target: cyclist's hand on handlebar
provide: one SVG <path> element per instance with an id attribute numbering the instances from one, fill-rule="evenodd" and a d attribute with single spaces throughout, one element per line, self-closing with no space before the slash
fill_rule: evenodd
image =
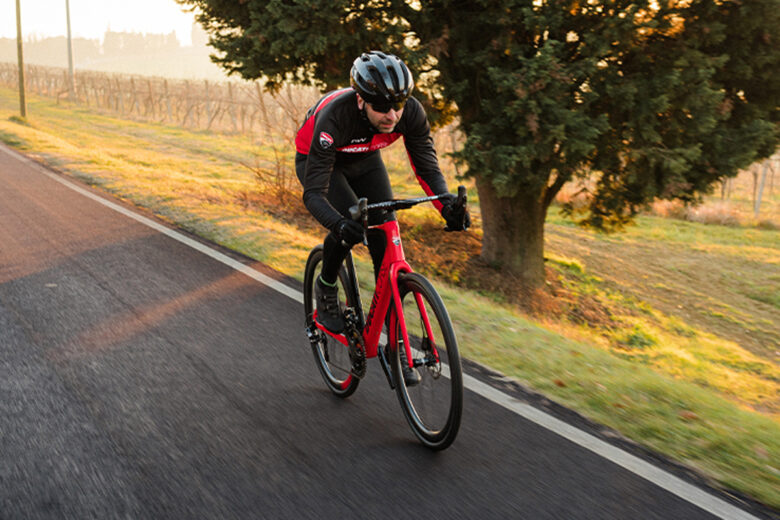
<path id="1" fill-rule="evenodd" d="M 362 224 L 351 219 L 343 218 L 338 223 L 335 229 L 335 233 L 345 247 L 350 247 L 356 244 L 363 242 L 364 238 L 364 229 Z"/>
<path id="2" fill-rule="evenodd" d="M 471 221 L 468 209 L 465 205 L 458 204 L 455 196 L 450 194 L 450 196 L 442 199 L 443 206 L 441 210 L 441 214 L 446 223 L 445 231 L 466 231 L 471 225 Z"/>

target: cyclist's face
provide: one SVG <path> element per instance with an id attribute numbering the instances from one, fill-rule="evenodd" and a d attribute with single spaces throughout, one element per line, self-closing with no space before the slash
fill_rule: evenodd
<path id="1" fill-rule="evenodd" d="M 400 108 L 399 110 L 391 109 L 385 113 L 375 111 L 370 103 L 365 103 L 365 101 L 359 98 L 358 103 L 361 109 L 365 106 L 365 111 L 370 123 L 381 133 L 390 133 L 394 130 L 402 115 L 404 109 Z"/>

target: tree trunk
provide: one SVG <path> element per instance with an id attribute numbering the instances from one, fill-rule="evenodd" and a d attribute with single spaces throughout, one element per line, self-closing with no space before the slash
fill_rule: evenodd
<path id="1" fill-rule="evenodd" d="M 490 180 L 478 178 L 476 183 L 479 195 L 483 230 L 482 251 L 481 256 L 483 260 L 493 265 L 507 270 L 520 279 L 526 290 L 535 290 L 545 283 L 544 260 L 544 224 L 547 207 L 541 194 L 520 193 L 512 197 L 499 197 Z"/>

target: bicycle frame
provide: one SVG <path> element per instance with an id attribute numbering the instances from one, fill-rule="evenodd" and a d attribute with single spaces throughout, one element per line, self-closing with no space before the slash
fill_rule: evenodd
<path id="1" fill-rule="evenodd" d="M 465 186 L 459 186 L 457 198 L 442 194 L 411 199 L 389 200 L 369 204 L 366 198 L 360 198 L 344 216 L 362 224 L 363 229 L 382 234 L 386 247 L 376 274 L 377 283 L 371 299 L 368 315 L 364 315 L 353 257 L 346 242 L 341 242 L 348 252 L 338 274 L 348 305 L 341 309 L 345 325 L 342 333 L 332 334 L 318 322 L 316 305 L 322 303 L 317 284 L 325 258 L 323 245 L 319 245 L 312 250 L 306 263 L 304 282 L 305 329 L 318 368 L 329 390 L 338 397 L 345 398 L 353 394 L 366 373 L 368 357 L 377 357 L 390 387 L 394 389 L 406 419 L 415 435 L 427 447 L 434 450 L 444 450 L 454 441 L 461 423 L 463 395 L 462 369 L 455 331 L 440 295 L 426 278 L 414 272 L 405 259 L 398 222 L 394 220 L 371 226 L 368 221 L 369 212 L 380 212 L 385 215 L 431 201 L 447 199 L 446 231 L 462 231 L 468 229 L 467 195 Z M 387 339 L 381 334 L 386 323 L 388 327 Z"/>
<path id="2" fill-rule="evenodd" d="M 356 305 L 358 324 L 360 328 L 360 347 L 364 350 L 366 358 L 378 357 L 379 353 L 379 343 L 383 325 L 391 304 L 395 306 L 397 319 L 399 324 L 409 366 L 413 367 L 412 354 L 397 281 L 400 274 L 412 272 L 412 268 L 406 261 L 402 246 L 398 222 L 394 220 L 369 228 L 383 231 L 387 244 L 368 314 L 364 321 L 358 285 L 351 253 L 347 257 L 348 272 L 354 283 L 355 293 L 351 296 Z M 346 333 L 334 334 L 317 322 L 315 310 L 315 321 L 317 328 L 345 346 L 349 346 L 349 340 Z M 431 327 L 425 308 L 419 295 L 415 295 L 427 333 L 432 338 Z M 388 344 L 397 344 L 395 336 L 396 322 L 389 324 Z M 439 356 L 434 345 L 430 345 L 437 361 Z M 387 372 L 387 360 L 382 356 L 383 366 Z"/>

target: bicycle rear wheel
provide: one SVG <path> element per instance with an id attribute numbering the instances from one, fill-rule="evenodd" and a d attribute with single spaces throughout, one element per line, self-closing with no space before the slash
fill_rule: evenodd
<path id="1" fill-rule="evenodd" d="M 351 374 L 351 364 L 348 348 L 315 327 L 313 315 L 316 308 L 314 284 L 320 273 L 323 255 L 322 245 L 314 248 L 310 254 L 305 268 L 304 285 L 304 301 L 306 326 L 312 335 L 310 339 L 312 351 L 318 368 L 328 388 L 336 395 L 343 398 L 350 396 L 357 388 L 360 380 Z M 346 269 L 342 266 L 339 272 L 339 296 L 342 306 L 353 306 L 352 302 L 348 300 L 348 295 L 353 293 L 345 289 L 351 284 Z"/>
<path id="2" fill-rule="evenodd" d="M 400 352 L 405 347 L 397 313 L 392 309 L 390 335 L 392 363 L 397 395 L 407 420 L 418 439 L 426 446 L 435 450 L 445 449 L 453 442 L 458 432 L 461 420 L 463 394 L 461 365 L 455 334 L 446 309 L 440 297 L 428 280 L 416 273 L 407 273 L 399 276 L 399 285 L 404 321 L 406 325 L 414 364 L 421 376 L 421 382 L 408 388 L 404 382 Z"/>

